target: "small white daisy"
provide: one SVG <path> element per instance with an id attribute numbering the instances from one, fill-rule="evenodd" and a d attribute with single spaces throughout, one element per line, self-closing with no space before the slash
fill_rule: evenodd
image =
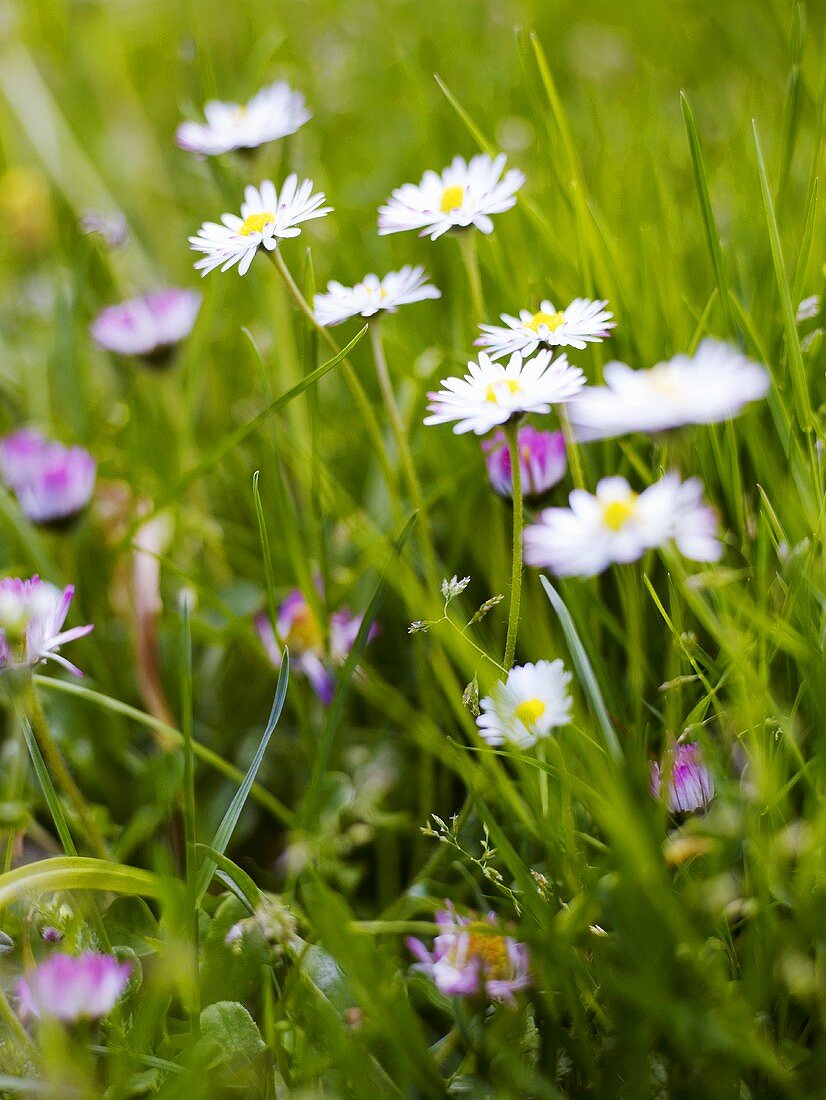
<path id="1" fill-rule="evenodd" d="M 357 315 L 368 318 L 381 311 L 395 312 L 400 305 L 441 297 L 441 292 L 427 282 L 427 276 L 422 266 L 413 267 L 409 265 L 380 279 L 374 274 L 368 274 L 363 281 L 352 287 L 346 287 L 335 281 L 328 282 L 327 293 L 314 295 L 314 313 L 319 325 L 333 326 Z"/>
<path id="2" fill-rule="evenodd" d="M 425 172 L 419 185 L 406 184 L 394 191 L 387 204 L 379 208 L 378 233 L 382 235 L 414 229 L 434 240 L 452 228 L 465 228 L 473 225 L 486 235 L 492 232 L 493 224 L 490 215 L 501 213 L 515 205 L 517 192 L 525 182 L 525 175 L 518 169 L 509 169 L 502 178 L 506 157 L 503 153 L 494 158 L 482 153 L 467 162 L 459 156 L 440 174 L 431 170 Z"/>
<path id="3" fill-rule="evenodd" d="M 247 186 L 240 216 L 226 213 L 221 216 L 222 224 L 211 222 L 204 223 L 198 234 L 189 238 L 192 249 L 206 255 L 193 265 L 205 275 L 219 267 L 225 272 L 237 263 L 239 274 L 244 276 L 260 246 L 270 251 L 277 248 L 278 239 L 299 236 L 299 223 L 324 216 L 333 209 L 322 205 L 326 199 L 323 193 L 313 193 L 313 181 L 305 180 L 299 186 L 297 174 L 291 174 L 285 181 L 279 194 L 271 181 L 265 180 L 259 188 Z"/>
<path id="4" fill-rule="evenodd" d="M 694 356 L 679 355 L 648 370 L 633 370 L 624 363 L 612 362 L 604 367 L 605 385 L 585 388 L 571 404 L 568 412 L 577 440 L 584 441 L 611 437 L 637 431 L 657 432 L 690 424 L 714 423 L 732 418 L 740 413 L 748 402 L 762 398 L 768 390 L 771 378 L 765 368 L 750 360 L 732 345 L 709 338 L 703 340 Z"/>
<path id="5" fill-rule="evenodd" d="M 496 746 L 507 743 L 521 749 L 531 748 L 538 740 L 551 736 L 553 729 L 568 724 L 571 719 L 571 698 L 567 688 L 572 675 L 564 669 L 563 662 L 558 659 L 551 662 L 546 660 L 515 667 L 508 673 L 506 681 L 498 681 L 491 690 L 491 694 L 480 701 L 482 713 L 477 719 L 481 737 L 489 744 Z"/>
<path id="6" fill-rule="evenodd" d="M 524 533 L 525 562 L 530 565 L 548 568 L 556 574 L 588 577 L 603 572 L 612 562 L 623 563 L 638 560 L 648 549 L 661 547 L 673 540 L 684 557 L 700 561 L 717 561 L 723 552 L 718 540 L 716 515 L 703 501 L 701 483 L 695 478 L 682 482 L 676 473 L 671 472 L 638 495 L 623 477 L 608 477 L 598 483 L 595 496 L 583 490 L 573 490 L 569 497 L 570 508 L 551 508 L 542 512 L 537 523 L 527 527 Z"/>
<path id="7" fill-rule="evenodd" d="M 571 365 L 564 354 L 552 360 L 550 351 L 544 350 L 526 360 L 516 352 L 506 366 L 494 362 L 484 353 L 480 353 L 478 362 L 468 361 L 468 372 L 463 379 L 453 377 L 442 380 L 443 390 L 429 394 L 430 402 L 428 409 L 431 414 L 423 420 L 426 425 L 435 425 L 456 421 L 454 432 L 460 434 L 471 431 L 482 435 L 522 413 L 548 413 L 553 405 L 569 401 L 584 385 L 584 375 L 580 369 Z"/>
<path id="8" fill-rule="evenodd" d="M 215 101 L 208 102 L 204 109 L 206 124 L 187 121 L 180 125 L 176 133 L 177 144 L 182 148 L 207 156 L 217 155 L 240 149 L 251 149 L 294 133 L 312 117 L 302 94 L 294 90 L 283 80 L 261 90 L 245 105 Z"/>
<path id="9" fill-rule="evenodd" d="M 482 335 L 475 341 L 476 345 L 485 348 L 493 360 L 518 351 L 525 355 L 531 354 L 540 346 L 570 346 L 583 350 L 589 342 L 601 342 L 615 326 L 612 313 L 606 310 L 607 301 L 576 298 L 563 310 L 557 310 L 549 300 L 542 300 L 538 311 L 521 310 L 518 317 L 501 314 L 506 327 L 480 324 Z"/>

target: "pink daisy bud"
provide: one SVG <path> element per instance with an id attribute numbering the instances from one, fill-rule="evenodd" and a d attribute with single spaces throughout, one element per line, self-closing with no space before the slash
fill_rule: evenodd
<path id="1" fill-rule="evenodd" d="M 173 288 L 159 291 L 106 308 L 100 313 L 91 326 L 91 335 L 99 345 L 117 354 L 138 357 L 158 367 L 168 363 L 176 346 L 192 332 L 201 304 L 201 295 L 194 291 Z"/>
<path id="2" fill-rule="evenodd" d="M 703 763 L 699 746 L 696 742 L 676 745 L 665 752 L 661 763 L 651 762 L 651 790 L 655 798 L 661 798 L 662 777 L 667 782 L 667 808 L 673 813 L 688 813 L 705 809 L 716 794 L 712 777 Z"/>
<path id="3" fill-rule="evenodd" d="M 529 425 L 525 425 L 519 429 L 518 441 L 522 489 L 524 496 L 539 496 L 558 483 L 565 474 L 567 463 L 564 438 L 561 432 L 538 431 Z M 503 496 L 512 496 L 511 460 L 504 432 L 498 431 L 492 437 L 482 442 L 490 482 L 495 491 Z"/>
<path id="4" fill-rule="evenodd" d="M 50 1017 L 69 1023 L 84 1019 L 96 1020 L 110 1013 L 126 987 L 132 970 L 131 963 L 121 963 L 112 956 L 90 952 L 77 958 L 61 953 L 57 953 L 19 979 L 17 987 L 21 1016 Z"/>
<path id="5" fill-rule="evenodd" d="M 0 477 L 14 491 L 24 515 L 34 523 L 63 528 L 82 512 L 90 501 L 94 490 L 96 475 L 96 464 L 91 455 L 81 447 L 66 448 L 59 443 L 47 440 L 35 431 L 23 428 L 0 441 Z"/>

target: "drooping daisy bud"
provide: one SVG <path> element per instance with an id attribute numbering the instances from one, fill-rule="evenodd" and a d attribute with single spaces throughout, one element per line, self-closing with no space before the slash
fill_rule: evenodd
<path id="1" fill-rule="evenodd" d="M 651 790 L 655 798 L 662 798 L 662 781 L 666 783 L 667 808 L 673 813 L 689 813 L 705 809 L 714 797 L 715 789 L 712 777 L 704 764 L 698 742 L 678 743 L 666 751 L 661 762 L 651 762 Z"/>
<path id="2" fill-rule="evenodd" d="M 451 904 L 447 902 L 448 908 L 435 915 L 440 931 L 430 952 L 419 939 L 408 938 L 407 945 L 418 961 L 415 968 L 427 975 L 443 995 L 473 997 L 484 996 L 490 1000 L 515 1005 L 514 993 L 531 985 L 528 949 L 525 945 L 497 931 L 498 919 L 494 912 L 479 920 L 459 916 Z"/>
<path id="3" fill-rule="evenodd" d="M 566 473 L 567 463 L 564 437 L 562 433 L 539 431 L 528 425 L 522 425 L 518 435 L 522 491 L 525 496 L 539 496 L 558 483 Z M 510 454 L 505 435 L 500 430 L 491 438 L 482 442 L 489 479 L 494 490 L 502 496 L 512 496 L 513 489 Z"/>
<path id="4" fill-rule="evenodd" d="M 125 989 L 132 970 L 131 963 L 121 963 L 113 956 L 89 952 L 76 958 L 62 953 L 57 953 L 19 979 L 17 991 L 22 1016 L 48 1017 L 71 1023 L 83 1019 L 95 1020 L 109 1014 Z"/>
<path id="5" fill-rule="evenodd" d="M 178 344 L 191 334 L 201 305 L 201 295 L 191 290 L 172 288 L 158 291 L 106 308 L 100 313 L 91 326 L 91 335 L 99 345 L 116 354 L 137 357 L 154 366 L 166 365 L 170 360 Z"/>

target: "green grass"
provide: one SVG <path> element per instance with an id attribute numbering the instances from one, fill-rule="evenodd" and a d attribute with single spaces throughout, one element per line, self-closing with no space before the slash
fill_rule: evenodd
<path id="1" fill-rule="evenodd" d="M 0 496 L 0 571 L 78 585 L 71 623 L 96 623 L 70 655 L 88 673 L 81 685 L 36 680 L 45 716 L 112 859 L 96 861 L 86 831 L 9 695 L 0 776 L 0 925 L 16 943 L 0 964 L 7 993 L 63 900 L 66 951 L 110 944 L 141 961 L 143 983 L 100 1030 L 37 1033 L 29 1051 L 7 1011 L 0 1011 L 0 1095 L 35 1095 L 35 1077 L 56 1095 L 104 1096 L 441 1097 L 805 1098 L 820 1096 L 826 1063 L 824 571 L 823 340 L 793 318 L 800 298 L 824 290 L 824 216 L 818 200 L 826 84 L 822 6 L 751 0 L 571 4 L 525 0 L 180 3 L 55 1 L 0 10 L 0 432 L 30 422 L 93 451 L 101 470 L 96 508 L 69 537 L 31 528 L 7 493 Z M 376 235 L 376 210 L 395 186 L 479 149 L 504 150 L 529 178 L 516 206 L 477 242 L 486 320 L 546 297 L 565 303 L 577 294 L 608 297 L 619 325 L 609 342 L 569 356 L 595 381 L 608 358 L 647 367 L 712 335 L 733 340 L 771 370 L 771 395 L 732 424 L 581 446 L 553 500 L 615 472 L 643 488 L 666 466 L 701 477 L 725 529 L 726 555 L 713 569 L 655 555 L 587 582 L 524 576 L 517 661 L 562 657 L 575 676 L 575 718 L 537 758 L 487 750 L 461 695 L 475 675 L 486 693 L 505 645 L 507 598 L 463 637 L 446 622 L 411 637 L 408 623 L 442 615 L 441 577 L 473 578 L 449 612 L 461 627 L 488 597 L 510 593 L 510 508 L 489 489 L 477 440 L 421 425 L 427 391 L 472 355 L 474 304 L 456 240 Z M 197 285 L 186 237 L 239 202 L 243 185 L 294 169 L 324 189 L 336 211 L 283 245 L 283 260 L 301 289 L 423 262 L 444 297 L 402 309 L 382 324 L 387 362 L 425 508 L 418 508 L 359 323 L 334 330 L 349 367 L 308 326 L 274 267 L 258 256 L 247 276 L 210 275 L 197 328 L 168 373 L 109 357 L 91 343 L 87 327 L 101 307 L 157 285 Z M 535 986 L 516 1011 L 453 1005 L 409 969 L 408 931 L 430 938 L 433 915 L 448 897 L 461 908 L 495 909 L 531 948 Z M 278 683 L 252 622 L 299 584 L 321 613 L 348 604 L 382 629 L 341 672 L 335 704 L 325 711 L 295 670 L 263 760 L 256 758 Z M 280 75 L 305 92 L 315 118 L 295 136 L 247 158 L 201 162 L 174 146 L 174 127 L 211 96 L 241 100 Z M 701 742 L 718 781 L 714 805 L 678 828 L 648 793 L 648 761 L 684 729 Z M 141 507 L 166 517 L 155 668 L 137 663 L 131 579 Z M 223 941 L 259 890 L 285 895 L 304 946 L 275 956 L 254 932 L 237 955 Z M 131 244 L 110 254 L 78 230 L 88 209 L 125 213 Z"/>

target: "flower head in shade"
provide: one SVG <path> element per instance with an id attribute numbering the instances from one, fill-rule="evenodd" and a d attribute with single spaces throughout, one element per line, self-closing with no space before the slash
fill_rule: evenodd
<path id="1" fill-rule="evenodd" d="M 279 607 L 276 637 L 268 617 L 263 612 L 256 617 L 256 625 L 261 639 L 273 664 L 280 665 L 281 655 L 279 640 L 290 649 L 292 669 L 306 676 L 322 703 L 329 705 L 332 701 L 335 689 L 335 678 L 331 669 L 344 664 L 358 634 L 363 616 L 353 614 L 347 609 L 340 609 L 329 617 L 329 651 L 325 653 L 323 635 L 313 610 L 301 591 L 295 588 Z M 374 624 L 367 639 L 375 637 L 378 628 Z"/>
<path id="2" fill-rule="evenodd" d="M 564 310 L 557 310 L 549 300 L 543 300 L 536 312 L 522 309 L 517 317 L 502 313 L 503 326 L 480 324 L 481 335 L 475 342 L 495 360 L 518 351 L 528 356 L 540 347 L 571 346 L 580 350 L 585 348 L 587 343 L 603 341 L 615 326 L 612 313 L 606 310 L 607 301 L 576 298 Z"/>
<path id="3" fill-rule="evenodd" d="M 436 425 L 455 421 L 454 432 L 460 434 L 471 431 L 481 435 L 523 413 L 548 413 L 553 405 L 569 401 L 585 385 L 582 370 L 571 365 L 564 354 L 552 360 L 550 351 L 542 351 L 526 361 L 518 352 L 512 356 L 507 366 L 494 362 L 484 353 L 480 353 L 478 362 L 468 362 L 468 373 L 461 379 L 454 377 L 442 380 L 443 390 L 428 394 L 430 415 L 423 420 L 426 425 Z"/>
<path id="4" fill-rule="evenodd" d="M 485 996 L 490 1000 L 514 1005 L 516 992 L 531 985 L 528 950 L 526 946 L 496 931 L 498 919 L 493 912 L 479 920 L 459 916 L 449 902 L 448 908 L 436 914 L 436 921 L 440 930 L 430 952 L 419 939 L 408 938 L 407 945 L 418 961 L 417 967 L 431 979 L 441 993 L 447 996 Z"/>
<path id="5" fill-rule="evenodd" d="M 512 668 L 504 681 L 498 681 L 491 690 L 491 694 L 480 701 L 481 712 L 477 719 L 481 737 L 489 744 L 496 746 L 506 744 L 527 750 L 540 740 L 551 736 L 554 729 L 569 724 L 571 717 L 571 699 L 568 688 L 572 675 L 565 670 L 561 659 L 551 661 L 545 660 Z"/>
<path id="6" fill-rule="evenodd" d="M 294 133 L 312 117 L 303 94 L 292 89 L 286 81 L 279 81 L 261 90 L 245 105 L 215 101 L 208 102 L 204 108 L 205 124 L 187 121 L 178 126 L 176 141 L 181 148 L 207 156 L 218 155 L 240 149 L 252 149 Z"/>
<path id="7" fill-rule="evenodd" d="M 517 192 L 525 182 L 525 175 L 518 169 L 511 169 L 501 176 L 507 159 L 503 153 L 494 158 L 481 153 L 467 162 L 459 155 L 440 173 L 430 170 L 425 173 L 419 185 L 407 184 L 393 191 L 389 201 L 379 209 L 378 230 L 380 235 L 409 230 L 419 230 L 421 235 L 435 240 L 451 229 L 474 226 L 487 235 L 493 230 L 491 215 L 504 212 L 515 205 Z"/>
<path id="8" fill-rule="evenodd" d="M 394 312 L 401 305 L 442 297 L 441 292 L 429 283 L 423 266 L 413 267 L 409 265 L 380 279 L 374 274 L 368 274 L 363 281 L 350 288 L 334 281 L 328 282 L 326 294 L 316 294 L 314 301 L 314 313 L 319 324 L 331 327 L 359 314 L 368 319 L 381 311 Z"/>
<path id="9" fill-rule="evenodd" d="M 94 488 L 96 476 L 96 465 L 90 454 L 80 447 L 66 448 L 57 442 L 49 441 L 31 429 L 22 429 L 0 440 L 0 478 L 14 491 L 23 512 L 34 523 L 57 525 L 64 524 L 82 511 L 90 501 Z"/>
<path id="10" fill-rule="evenodd" d="M 162 364 L 168 360 L 176 346 L 191 333 L 201 305 L 201 294 L 191 290 L 172 288 L 158 291 L 108 307 L 101 312 L 91 326 L 91 335 L 99 345 L 116 354 L 139 357 L 150 362 Z"/>
<path id="11" fill-rule="evenodd" d="M 18 980 L 17 989 L 21 1014 L 25 1016 L 48 1017 L 70 1023 L 85 1019 L 96 1020 L 109 1014 L 127 986 L 132 969 L 131 963 L 121 963 L 113 956 L 91 952 L 77 957 L 57 952 Z"/>
<path id="12" fill-rule="evenodd" d="M 225 272 L 237 264 L 239 274 L 244 275 L 248 270 L 259 248 L 271 251 L 276 249 L 279 239 L 300 236 L 299 225 L 305 221 L 325 216 L 333 208 L 322 205 L 326 199 L 323 193 L 313 193 L 313 182 L 307 179 L 299 185 L 297 174 L 291 174 L 285 181 L 279 194 L 271 181 L 265 180 L 259 188 L 247 185 L 240 215 L 226 213 L 222 215 L 221 224 L 209 222 L 203 224 L 197 235 L 188 238 L 193 250 L 205 255 L 193 265 L 203 276 L 218 268 Z"/>
<path id="13" fill-rule="evenodd" d="M 623 477 L 611 477 L 600 480 L 594 495 L 578 488 L 569 495 L 570 508 L 550 508 L 542 512 L 537 523 L 527 527 L 524 533 L 525 562 L 531 565 L 548 568 L 558 575 L 592 576 L 605 570 L 609 564 L 636 561 L 649 549 L 663 546 L 673 540 L 684 557 L 700 561 L 717 561 L 723 551 L 718 540 L 716 515 L 702 500 L 702 484 L 695 478 L 682 482 L 676 473 L 671 472 L 638 495 Z"/>
<path id="14" fill-rule="evenodd" d="M 74 586 L 69 586 L 62 591 L 36 576 L 29 579 L 7 578 L 0 581 L 0 670 L 7 667 L 33 666 L 51 658 L 77 676 L 82 676 L 80 670 L 59 653 L 60 646 L 84 636 L 93 630 L 93 624 L 62 630 L 74 593 Z"/>
<path id="15" fill-rule="evenodd" d="M 622 363 L 612 362 L 604 367 L 605 385 L 585 388 L 569 408 L 568 413 L 576 438 L 583 441 L 611 437 L 633 432 L 657 432 L 685 425 L 711 423 L 727 420 L 739 414 L 748 402 L 762 398 L 769 389 L 770 379 L 765 368 L 751 361 L 732 345 L 707 337 L 699 346 L 694 356 L 679 355 L 648 370 L 634 370 Z"/>
<path id="16" fill-rule="evenodd" d="M 558 483 L 566 473 L 567 463 L 564 435 L 560 432 L 539 431 L 526 424 L 519 428 L 518 439 L 522 491 L 525 496 L 539 496 Z M 512 496 L 513 488 L 510 454 L 504 433 L 500 431 L 482 442 L 489 479 L 495 491 L 503 496 Z"/>
<path id="17" fill-rule="evenodd" d="M 651 790 L 655 798 L 661 798 L 662 780 L 666 785 L 668 810 L 673 813 L 688 813 L 705 809 L 714 797 L 715 790 L 713 780 L 703 761 L 699 745 L 695 742 L 675 745 L 667 750 L 661 762 L 651 762 Z"/>

